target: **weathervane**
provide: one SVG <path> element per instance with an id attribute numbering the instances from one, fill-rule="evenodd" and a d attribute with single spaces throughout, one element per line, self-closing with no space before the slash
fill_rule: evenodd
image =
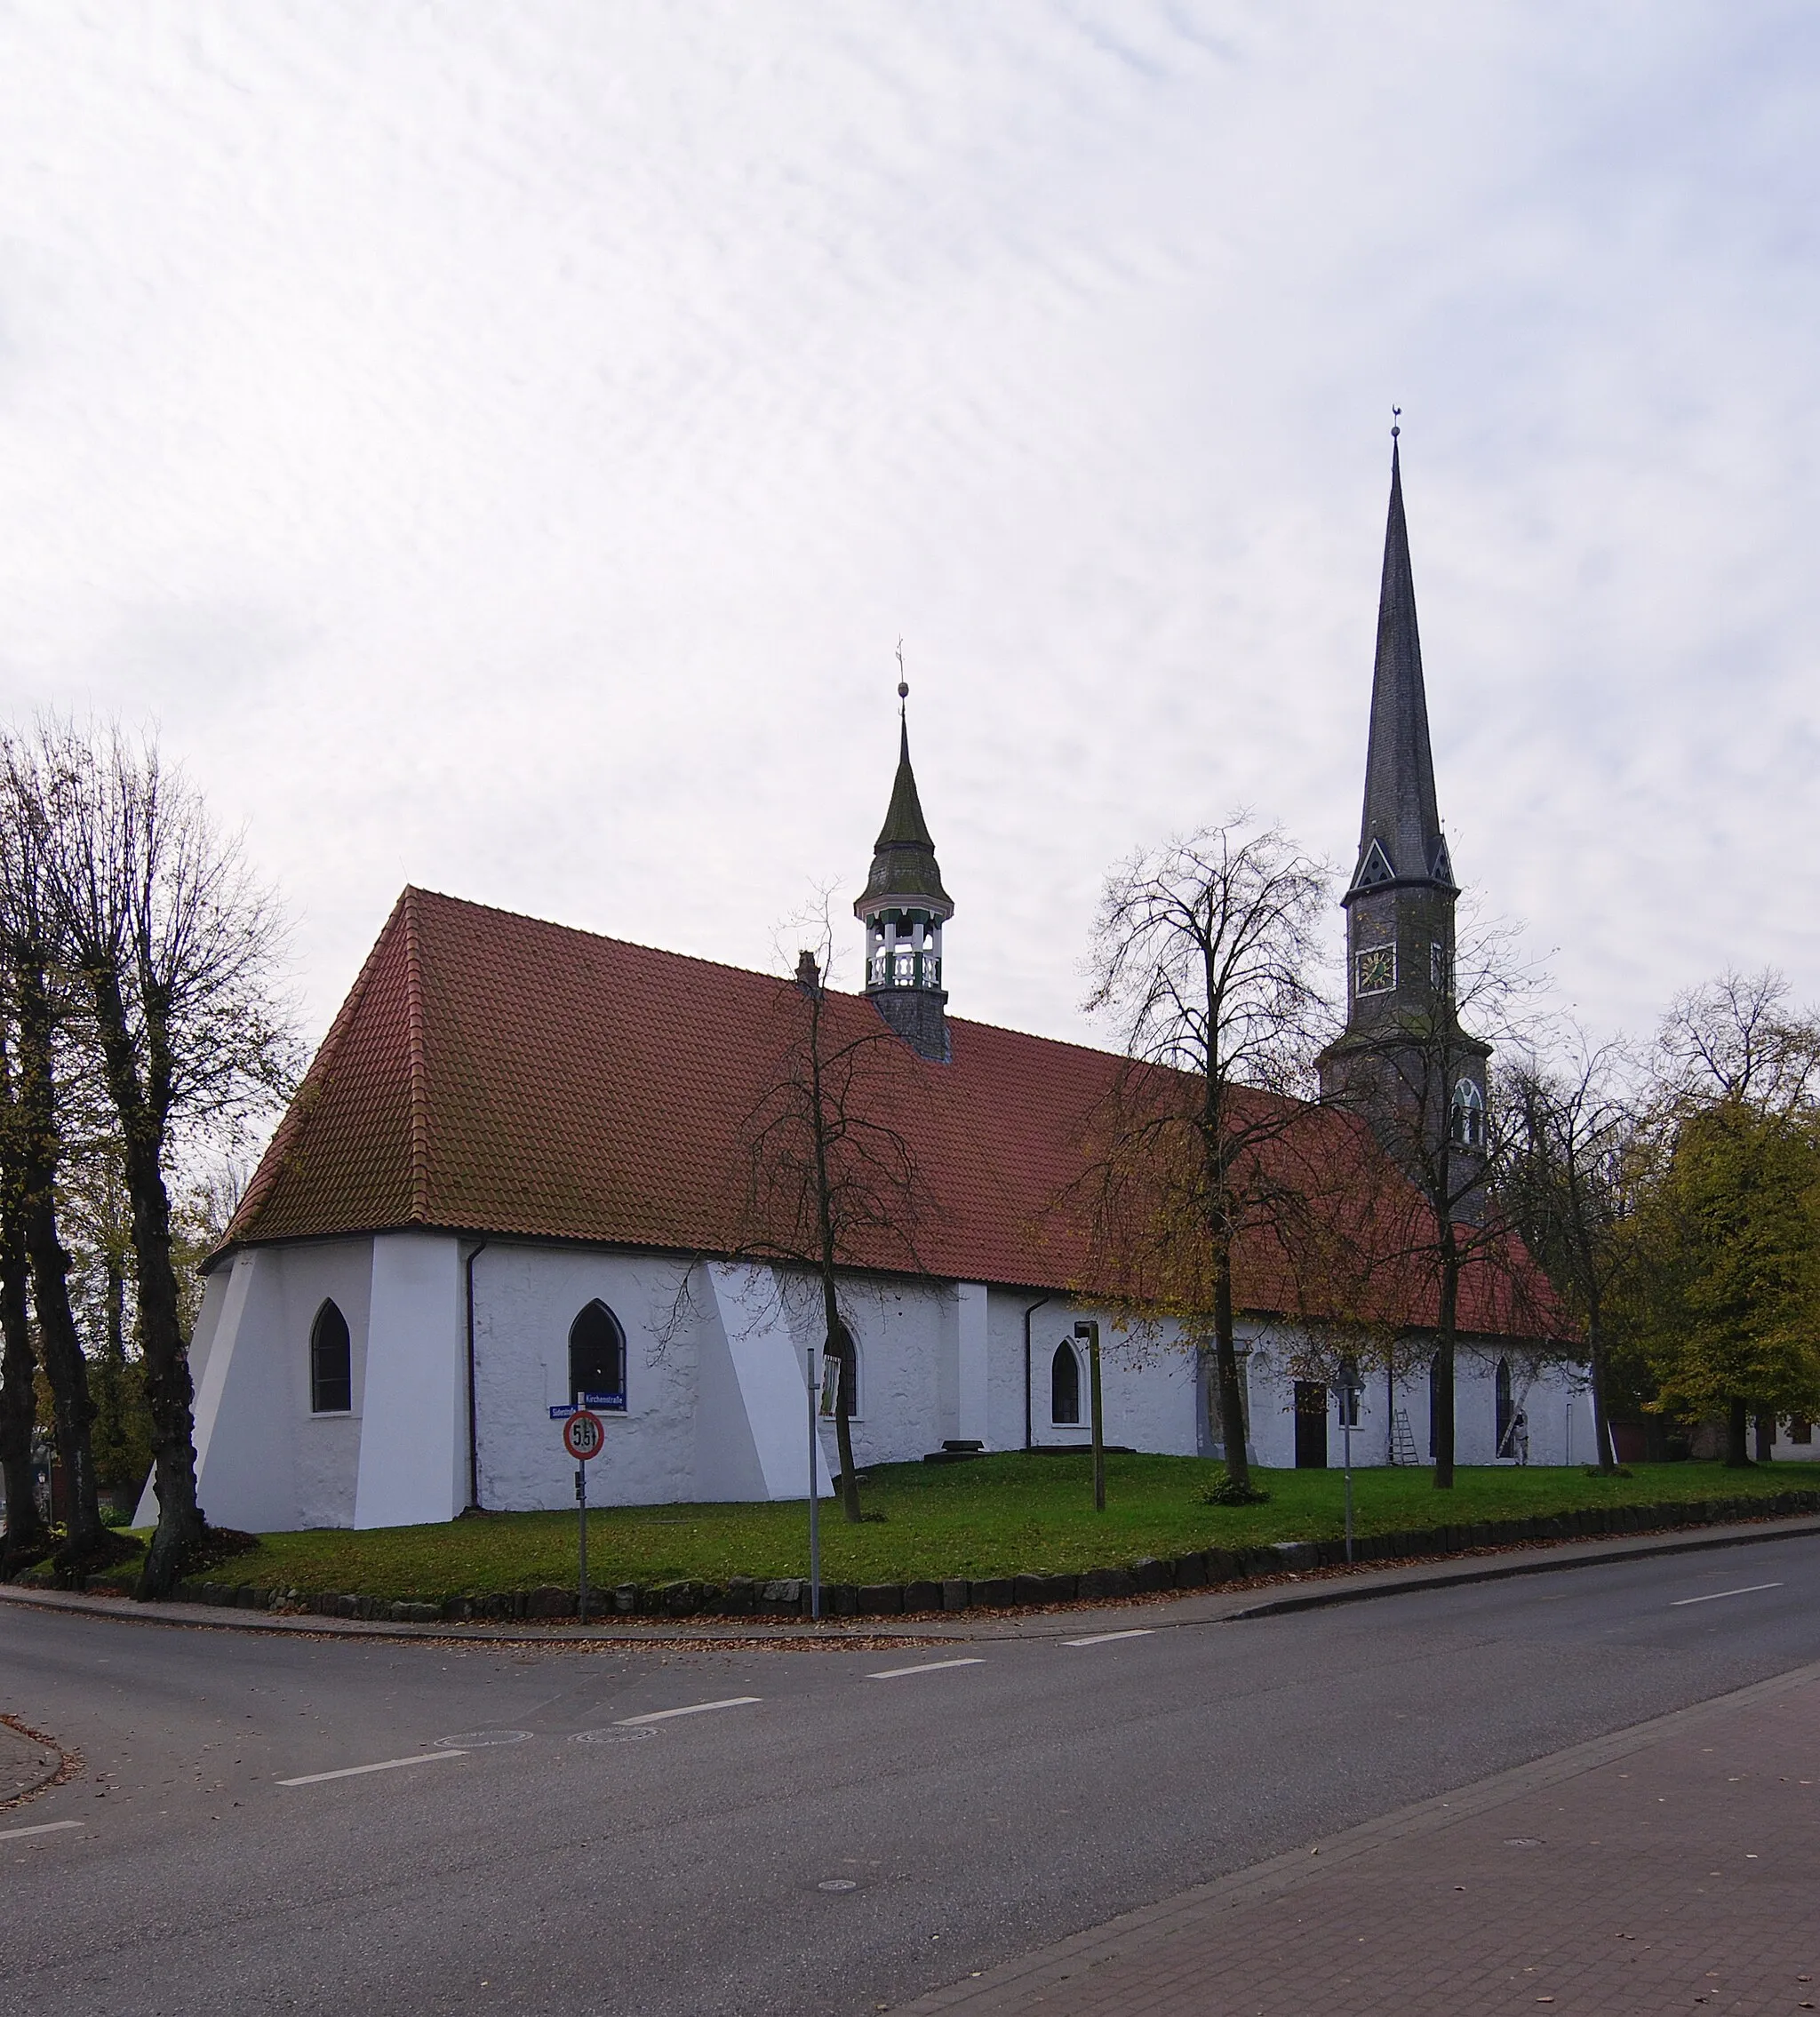
<path id="1" fill-rule="evenodd" d="M 904 672 L 903 641 L 901 636 L 898 643 L 896 654 L 900 676 L 897 692 L 900 700 L 900 719 L 904 714 L 909 688 Z"/>
<path id="2" fill-rule="evenodd" d="M 1400 426 L 1396 423 L 1400 420 L 1401 411 L 1401 406 L 1393 405 L 1393 422 L 1391 434 L 1393 440 L 1400 435 Z"/>

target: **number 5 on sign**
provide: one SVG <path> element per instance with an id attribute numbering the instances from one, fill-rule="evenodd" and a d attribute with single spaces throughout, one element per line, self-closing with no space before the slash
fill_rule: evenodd
<path id="1" fill-rule="evenodd" d="M 569 1455 L 579 1463 L 585 1463 L 599 1454 L 604 1441 L 604 1428 L 600 1417 L 587 1410 L 580 1410 L 569 1416 L 563 1424 L 563 1441 Z"/>

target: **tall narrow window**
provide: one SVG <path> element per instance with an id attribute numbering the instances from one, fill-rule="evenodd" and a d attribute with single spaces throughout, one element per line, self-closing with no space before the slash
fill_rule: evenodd
<path id="1" fill-rule="evenodd" d="M 842 1406 L 850 1420 L 858 1420 L 861 1414 L 860 1355 L 858 1342 L 845 1323 L 840 1323 L 834 1340 L 842 1349 L 838 1352 L 824 1350 L 819 1413 L 825 1419 L 834 1420 Z"/>
<path id="2" fill-rule="evenodd" d="M 1071 1344 L 1066 1342 L 1058 1346 L 1053 1356 L 1051 1370 L 1051 1421 L 1058 1425 L 1078 1425 L 1081 1421 L 1081 1384 L 1079 1361 Z"/>
<path id="3" fill-rule="evenodd" d="M 1462 1079 L 1455 1088 L 1452 1104 L 1452 1136 L 1456 1144 L 1467 1149 L 1482 1150 L 1486 1140 L 1485 1098 L 1476 1083 L 1469 1079 Z"/>
<path id="4" fill-rule="evenodd" d="M 1497 1365 L 1495 1382 L 1496 1453 L 1500 1458 L 1513 1454 L 1508 1447 L 1514 1414 L 1511 1370 L 1508 1359 L 1501 1358 Z"/>
<path id="5" fill-rule="evenodd" d="M 626 1408 L 626 1351 L 623 1330 L 611 1311 L 598 1299 L 589 1303 L 576 1317 L 569 1333 L 569 1379 L 571 1401 L 579 1401 L 584 1394 L 599 1397 L 594 1405 L 619 1411 Z"/>
<path id="6" fill-rule="evenodd" d="M 347 1320 L 332 1299 L 324 1301 L 315 1316 L 311 1333 L 311 1407 L 315 1413 L 346 1413 L 351 1411 L 351 1342 Z"/>
<path id="7" fill-rule="evenodd" d="M 1431 1461 L 1437 1456 L 1440 1437 L 1441 1411 L 1440 1383 L 1441 1356 L 1438 1351 L 1431 1360 L 1429 1381 L 1429 1424 L 1428 1454 Z"/>

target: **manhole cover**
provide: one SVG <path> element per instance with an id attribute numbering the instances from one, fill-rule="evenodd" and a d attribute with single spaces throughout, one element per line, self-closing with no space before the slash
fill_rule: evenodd
<path id="1" fill-rule="evenodd" d="M 1544 1846 L 1542 1838 L 1525 1837 L 1505 1838 L 1503 1846 L 1514 1848 L 1531 1848 Z"/>
<path id="2" fill-rule="evenodd" d="M 441 1737 L 434 1741 L 437 1748 L 468 1750 L 515 1744 L 531 1740 L 532 1733 L 522 1730 L 499 1729 L 478 1731 Z"/>
<path id="3" fill-rule="evenodd" d="M 649 1727 L 610 1727 L 579 1732 L 571 1736 L 570 1742 L 587 1744 L 608 1744 L 637 1742 L 655 1737 L 659 1733 Z"/>
<path id="4" fill-rule="evenodd" d="M 857 1881 L 850 1878 L 834 1878 L 821 1881 L 815 1886 L 819 1892 L 838 1893 L 854 1892 L 859 1887 Z"/>

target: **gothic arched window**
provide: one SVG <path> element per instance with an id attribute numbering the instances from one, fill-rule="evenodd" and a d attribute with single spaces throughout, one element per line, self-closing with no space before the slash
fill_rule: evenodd
<path id="1" fill-rule="evenodd" d="M 575 1318 L 569 1333 L 569 1383 L 571 1402 L 579 1402 L 584 1394 L 601 1396 L 596 1406 L 622 1410 L 626 1407 L 626 1349 L 623 1330 L 611 1311 L 598 1299 L 590 1302 Z"/>
<path id="2" fill-rule="evenodd" d="M 1469 1149 L 1482 1150 L 1486 1140 L 1485 1097 L 1473 1080 L 1462 1079 L 1455 1088 L 1452 1104 L 1452 1133 L 1455 1144 Z"/>
<path id="3" fill-rule="evenodd" d="M 1514 1414 L 1511 1368 L 1507 1359 L 1500 1358 L 1496 1367 L 1495 1385 L 1496 1454 L 1501 1457 L 1510 1454 L 1507 1447 Z"/>
<path id="4" fill-rule="evenodd" d="M 1429 1426 L 1428 1454 L 1431 1461 L 1438 1455 L 1441 1415 L 1440 1391 L 1441 1355 L 1437 1351 L 1432 1358 L 1429 1375 Z"/>
<path id="5" fill-rule="evenodd" d="M 350 1334 L 346 1319 L 332 1298 L 324 1300 L 317 1313 L 311 1329 L 311 1408 L 315 1413 L 345 1413 L 352 1411 Z"/>
<path id="6" fill-rule="evenodd" d="M 1079 1363 L 1072 1345 L 1066 1342 L 1058 1345 L 1053 1357 L 1051 1369 L 1051 1421 L 1057 1425 L 1079 1425 L 1081 1419 L 1081 1385 Z"/>

